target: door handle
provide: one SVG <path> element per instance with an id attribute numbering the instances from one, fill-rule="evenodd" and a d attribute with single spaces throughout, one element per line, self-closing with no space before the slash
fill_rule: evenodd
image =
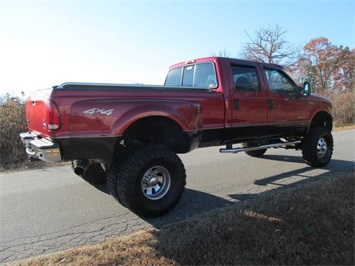
<path id="1" fill-rule="evenodd" d="M 268 102 L 268 106 L 269 110 L 273 110 L 274 108 L 274 99 L 269 99 Z"/>
<path id="2" fill-rule="evenodd" d="M 240 103 L 239 99 L 235 99 L 234 102 L 234 110 L 240 110 Z"/>

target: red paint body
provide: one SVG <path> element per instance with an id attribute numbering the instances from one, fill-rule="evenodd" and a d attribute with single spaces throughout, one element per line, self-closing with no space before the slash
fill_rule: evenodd
<path id="1" fill-rule="evenodd" d="M 228 142 L 242 142 L 248 139 L 288 135 L 294 134 L 300 136 L 307 131 L 314 117 L 319 113 L 331 114 L 331 105 L 328 100 L 312 95 L 308 97 L 298 97 L 285 93 L 277 93 L 271 92 L 264 71 L 265 67 L 283 71 L 279 66 L 227 58 L 210 57 L 194 60 L 194 62 L 174 64 L 170 69 L 208 62 L 212 62 L 216 72 L 217 84 L 213 89 L 204 88 L 161 86 L 143 86 L 100 84 L 68 84 L 37 92 L 29 97 L 26 106 L 26 117 L 28 124 L 28 129 L 35 134 L 55 142 L 77 139 L 94 138 L 114 138 L 123 136 L 127 130 L 136 122 L 144 118 L 157 117 L 162 117 L 170 120 L 177 124 L 181 131 L 191 135 L 201 133 L 200 146 L 218 145 Z M 252 67 L 256 69 L 259 81 L 260 91 L 256 92 L 244 92 L 236 90 L 236 85 L 231 67 L 235 65 Z M 49 129 L 49 121 L 47 108 L 49 99 L 54 102 L 59 109 L 60 124 L 58 129 Z M 64 160 L 80 159 L 73 156 L 64 156 Z M 61 150 L 70 148 L 70 143 L 61 146 Z M 245 129 L 253 128 L 249 134 Z"/>

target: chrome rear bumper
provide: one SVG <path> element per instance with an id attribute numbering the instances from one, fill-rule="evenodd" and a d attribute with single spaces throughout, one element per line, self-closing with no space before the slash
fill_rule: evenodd
<path id="1" fill-rule="evenodd" d="M 47 139 L 41 138 L 31 132 L 27 132 L 25 133 L 21 133 L 20 136 L 23 143 L 25 144 L 26 148 L 26 152 L 28 156 L 34 158 L 49 162 L 57 162 L 62 161 L 59 145 Z"/>

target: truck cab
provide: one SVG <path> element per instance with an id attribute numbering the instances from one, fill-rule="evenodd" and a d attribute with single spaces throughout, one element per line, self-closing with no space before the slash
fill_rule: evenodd
<path id="1" fill-rule="evenodd" d="M 311 126 L 314 117 L 322 112 L 322 118 L 328 129 L 332 130 L 331 104 L 328 100 L 310 94 L 310 86 L 307 81 L 303 87 L 299 87 L 284 70 L 281 66 L 251 61 L 230 58 L 208 57 L 179 63 L 171 66 L 165 82 L 165 86 L 189 86 L 194 87 L 203 86 L 208 87 L 211 91 L 221 93 L 224 98 L 225 113 L 223 129 L 218 133 L 217 129 L 214 135 L 224 140 L 218 144 L 233 143 L 239 143 L 254 140 L 269 140 L 275 138 L 289 136 L 299 137 L 305 135 Z"/>

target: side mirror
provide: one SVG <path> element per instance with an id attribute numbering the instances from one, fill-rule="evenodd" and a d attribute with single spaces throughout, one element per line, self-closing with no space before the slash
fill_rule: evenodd
<path id="1" fill-rule="evenodd" d="M 310 83 L 306 81 L 305 83 L 304 81 L 303 90 L 303 94 L 306 98 L 307 97 L 311 94 L 311 87 Z"/>

